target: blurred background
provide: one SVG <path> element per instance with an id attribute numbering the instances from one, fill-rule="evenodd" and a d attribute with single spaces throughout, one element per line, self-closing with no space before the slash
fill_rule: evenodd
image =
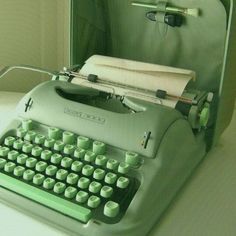
<path id="1" fill-rule="evenodd" d="M 38 1 L 26 0 L 0 0 L 0 67 L 11 65 L 26 64 L 41 67 L 46 69 L 57 70 L 61 69 L 69 64 L 69 1 L 65 0 L 42 0 Z M 26 92 L 42 81 L 47 79 L 47 76 L 38 73 L 18 70 L 14 70 L 0 80 L 0 91 L 9 91 Z"/>

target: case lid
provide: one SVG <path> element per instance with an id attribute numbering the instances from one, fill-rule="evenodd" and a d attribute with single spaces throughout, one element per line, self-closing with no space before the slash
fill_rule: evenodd
<path id="1" fill-rule="evenodd" d="M 190 88 L 214 92 L 216 98 L 213 105 L 212 114 L 213 121 L 208 129 L 208 141 L 212 142 L 214 136 L 216 139 L 229 123 L 232 113 L 235 94 L 235 82 L 232 77 L 233 64 L 236 59 L 232 42 L 236 37 L 231 25 L 234 16 L 233 1 L 227 0 L 178 0 L 154 1 L 142 0 L 146 3 L 165 4 L 169 6 L 200 9 L 200 15 L 196 17 L 184 15 L 184 21 L 181 27 L 172 27 L 164 23 L 164 15 L 162 11 L 157 13 L 157 21 L 151 21 L 146 18 L 146 13 L 153 9 L 131 6 L 132 1 L 124 0 L 71 0 L 71 64 L 83 64 L 91 55 L 98 54 L 134 60 L 159 64 L 193 70 L 197 75 L 197 81 L 190 84 Z"/>

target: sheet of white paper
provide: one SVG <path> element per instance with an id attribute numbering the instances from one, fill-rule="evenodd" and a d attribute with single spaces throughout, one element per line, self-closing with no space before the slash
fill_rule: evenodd
<path id="1" fill-rule="evenodd" d="M 174 73 L 179 74 L 183 74 L 188 75 L 195 79 L 195 73 L 194 71 L 178 68 L 166 66 L 155 64 L 147 63 L 136 61 L 105 56 L 98 55 L 94 55 L 89 58 L 86 62 L 86 64 L 91 64 L 105 66 L 114 67 L 128 70 L 146 73 L 150 73 L 154 75 L 156 74 L 157 75 L 161 72 L 173 74 Z"/>
<path id="2" fill-rule="evenodd" d="M 89 74 L 93 74 L 97 75 L 101 79 L 113 83 L 113 84 L 118 83 L 123 85 L 130 86 L 137 88 L 154 92 L 158 90 L 163 90 L 172 95 L 177 96 L 181 96 L 186 86 L 191 79 L 195 79 L 195 74 L 193 71 L 152 64 L 121 59 L 103 56 L 99 56 L 95 55 L 88 59 L 85 64 L 82 68 L 79 73 L 83 76 L 88 76 Z M 177 101 L 169 100 L 163 100 L 162 104 L 171 107 L 175 107 Z"/>

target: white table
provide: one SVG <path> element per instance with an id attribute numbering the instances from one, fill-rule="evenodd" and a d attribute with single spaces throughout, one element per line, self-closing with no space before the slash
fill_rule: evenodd
<path id="1" fill-rule="evenodd" d="M 222 137 L 217 146 L 210 153 L 178 195 L 158 224 L 151 231 L 150 236 L 236 236 L 236 113 L 231 124 Z M 61 236 L 66 234 L 48 226 L 26 215 L 0 203 L 0 224 L 1 228 L 0 235 L 7 236 L 19 235 L 26 236 L 38 235 L 49 236 Z M 13 109 L 20 98 L 23 94 L 13 94 L 0 92 L 0 130 L 12 114 Z"/>

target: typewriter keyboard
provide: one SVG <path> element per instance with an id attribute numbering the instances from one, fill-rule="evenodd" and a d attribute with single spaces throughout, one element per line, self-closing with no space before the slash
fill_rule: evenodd
<path id="1" fill-rule="evenodd" d="M 87 137 L 77 135 L 71 132 L 61 130 L 55 127 L 47 127 L 31 120 L 23 120 L 21 125 L 17 128 L 8 132 L 2 139 L 0 149 L 0 185 L 30 199 L 78 220 L 86 224 L 91 219 L 109 223 L 116 223 L 122 218 L 134 196 L 139 186 L 139 181 L 129 173 L 135 172 L 135 170 L 141 163 L 140 157 L 136 153 L 123 151 L 124 155 L 123 161 L 112 156 L 112 152 L 108 151 L 108 145 L 102 142 L 93 140 Z M 110 145 L 109 149 L 113 149 Z"/>

